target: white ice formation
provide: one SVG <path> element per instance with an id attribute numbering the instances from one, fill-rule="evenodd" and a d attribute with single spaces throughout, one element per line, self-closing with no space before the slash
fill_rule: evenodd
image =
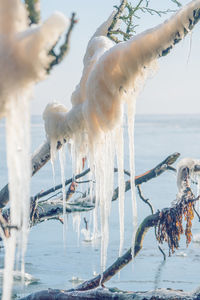
<path id="1" fill-rule="evenodd" d="M 182 173 L 185 168 L 187 168 L 189 176 L 188 180 L 190 181 L 189 184 L 190 184 L 193 182 L 197 183 L 197 196 L 199 196 L 200 194 L 200 160 L 198 159 L 189 158 L 185 158 L 181 160 L 180 160 L 178 164 L 177 165 L 177 182 L 178 192 L 177 199 L 180 198 L 182 194 L 184 189 L 185 189 L 184 180 Z M 199 213 L 200 210 L 199 203 L 197 200 L 196 207 Z"/>
<path id="2" fill-rule="evenodd" d="M 50 49 L 56 42 L 61 34 L 67 27 L 68 21 L 61 13 L 55 13 L 41 25 L 29 27 L 28 15 L 24 3 L 19 0 L 1 0 L 0 3 L 0 102 L 0 118 L 5 117 L 6 122 L 7 161 L 9 173 L 10 217 L 11 224 L 18 227 L 18 230 L 13 229 L 9 238 L 3 236 L 5 247 L 5 259 L 3 289 L 3 300 L 9 300 L 11 296 L 12 280 L 12 271 L 14 267 L 16 243 L 21 250 L 22 272 L 24 272 L 24 256 L 26 248 L 28 230 L 30 206 L 29 199 L 29 184 L 31 172 L 30 163 L 30 131 L 29 133 L 30 123 L 29 100 L 34 84 L 45 77 L 47 68 L 50 62 L 48 54 Z"/>
<path id="3" fill-rule="evenodd" d="M 103 24 L 97 30 L 89 42 L 83 62 L 84 66 L 82 76 L 80 81 L 71 97 L 72 107 L 67 113 L 64 107 L 61 112 L 57 111 L 57 103 L 49 104 L 44 113 L 44 117 L 47 136 L 54 150 L 58 138 L 62 143 L 63 139 L 72 144 L 75 171 L 80 170 L 82 157 L 88 156 L 88 164 L 94 175 L 96 182 L 96 208 L 94 212 L 94 236 L 97 235 L 98 226 L 97 218 L 98 214 L 97 207 L 100 206 L 102 245 L 101 257 L 103 270 L 105 268 L 107 247 L 109 236 L 108 232 L 110 204 L 112 198 L 114 154 L 116 153 L 119 172 L 120 238 L 121 236 L 120 252 L 121 254 L 124 232 L 124 214 L 123 209 L 124 205 L 123 152 L 123 114 L 124 106 L 127 105 L 129 134 L 130 163 L 133 205 L 134 222 L 136 226 L 137 214 L 134 186 L 134 131 L 135 100 L 150 70 L 154 69 L 157 58 L 165 55 L 189 32 L 198 17 L 197 9 L 200 9 L 200 0 L 195 0 L 186 6 L 164 23 L 156 27 L 136 36 L 128 41 L 115 45 L 106 35 L 112 21 L 113 15 Z"/>

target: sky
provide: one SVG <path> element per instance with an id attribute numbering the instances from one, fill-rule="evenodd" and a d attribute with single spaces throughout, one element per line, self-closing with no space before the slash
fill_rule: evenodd
<path id="1" fill-rule="evenodd" d="M 79 82 L 81 76 L 83 65 L 82 61 L 88 41 L 100 24 L 105 21 L 112 11 L 114 5 L 119 5 L 119 0 L 50 0 L 41 0 L 42 19 L 45 19 L 52 14 L 55 10 L 63 12 L 66 16 L 70 17 L 73 11 L 77 14 L 78 23 L 73 31 L 70 46 L 70 50 L 64 61 L 53 69 L 49 77 L 36 85 L 33 95 L 31 113 L 34 114 L 42 114 L 48 102 L 57 101 L 66 105 L 69 110 L 71 106 L 70 99 L 71 94 Z M 191 114 L 195 113 L 200 114 L 199 78 L 200 62 L 200 24 L 197 24 L 193 32 L 173 49 L 170 54 L 158 60 L 158 69 L 152 78 L 148 79 L 144 87 L 137 100 L 137 114 Z M 170 17 L 170 14 L 163 17 L 143 15 L 140 20 L 136 20 L 140 25 L 137 33 L 162 23 L 165 19 Z M 169 8 L 176 9 L 176 6 L 172 4 L 170 0 L 151 0 L 152 7 L 158 7 L 158 2 L 161 10 Z M 179 0 L 183 4 L 189 3 L 189 0 Z"/>

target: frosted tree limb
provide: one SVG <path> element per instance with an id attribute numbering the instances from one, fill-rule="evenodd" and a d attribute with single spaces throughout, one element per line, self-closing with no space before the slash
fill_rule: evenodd
<path id="1" fill-rule="evenodd" d="M 30 26 L 32 24 L 38 24 L 40 21 L 40 0 L 25 0 L 26 5 L 29 17 L 30 22 Z"/>

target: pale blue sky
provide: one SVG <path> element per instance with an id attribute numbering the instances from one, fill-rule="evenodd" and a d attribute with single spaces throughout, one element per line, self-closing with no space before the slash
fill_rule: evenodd
<path id="1" fill-rule="evenodd" d="M 159 68 L 153 78 L 149 79 L 144 88 L 137 101 L 137 113 L 200 113 L 199 79 L 200 61 L 199 52 L 200 54 L 200 24 L 198 24 L 192 34 L 190 35 L 172 50 L 171 54 L 158 60 Z M 74 30 L 72 35 L 70 52 L 63 63 L 54 69 L 48 79 L 37 85 L 34 92 L 32 104 L 32 114 L 41 114 L 48 102 L 58 101 L 70 108 L 70 96 L 76 85 L 79 82 L 82 70 L 82 61 L 88 41 L 91 36 L 99 25 L 106 19 L 113 9 L 113 5 L 118 4 L 119 0 L 52 0 L 41 0 L 43 18 L 47 17 L 55 10 L 62 11 L 65 15 L 70 16 L 73 11 L 77 13 L 77 17 L 79 21 Z M 154 26 L 162 22 L 166 18 L 144 16 L 139 22 L 141 23 L 140 31 Z M 160 8 L 165 9 L 169 7 L 170 0 L 152 0 L 152 4 L 156 5 L 161 1 Z M 188 0 L 182 0 L 181 3 L 188 3 Z"/>

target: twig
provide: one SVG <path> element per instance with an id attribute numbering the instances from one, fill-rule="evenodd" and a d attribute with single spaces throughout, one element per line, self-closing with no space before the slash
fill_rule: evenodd
<path id="1" fill-rule="evenodd" d="M 149 201 L 149 199 L 145 199 L 143 195 L 142 194 L 141 188 L 139 184 L 137 187 L 137 188 L 139 196 L 143 202 L 147 204 L 150 208 L 152 215 L 154 212 L 154 211 L 153 207 Z"/>
<path id="2" fill-rule="evenodd" d="M 51 50 L 49 53 L 53 58 L 52 62 L 51 62 L 47 70 L 48 74 L 54 66 L 58 64 L 63 60 L 67 53 L 69 49 L 69 45 L 71 34 L 75 24 L 77 23 L 77 20 L 75 18 L 76 14 L 74 13 L 72 13 L 70 25 L 66 34 L 65 37 L 64 43 L 61 46 L 59 50 L 59 54 L 56 54 L 55 51 L 55 47 L 57 46 L 57 42 L 56 44 Z"/>
<path id="3" fill-rule="evenodd" d="M 138 185 L 137 188 L 139 196 L 143 202 L 147 204 L 150 208 L 152 215 L 154 214 L 154 210 L 152 205 L 149 201 L 149 199 L 145 199 L 142 193 L 140 185 Z M 166 260 L 166 255 L 163 250 L 160 246 L 161 245 L 158 245 L 158 249 L 159 249 L 163 256 L 164 260 Z M 155 225 L 154 229 L 155 237 L 157 241 L 157 234 L 156 227 Z"/>
<path id="4" fill-rule="evenodd" d="M 37 199 L 35 198 L 39 199 L 47 195 L 56 191 L 57 190 L 62 188 L 62 184 L 60 184 L 58 185 L 53 188 L 51 188 L 47 190 L 42 193 L 39 193 L 37 194 L 32 198 Z M 84 176 L 90 172 L 90 169 L 89 168 L 87 169 L 81 173 L 65 181 L 65 186 L 66 186 L 71 183 L 75 180 L 80 178 Z"/>
<path id="5" fill-rule="evenodd" d="M 119 7 L 115 6 L 116 9 L 117 7 L 117 11 L 113 18 L 113 20 L 109 28 L 108 27 L 108 31 L 107 36 L 111 39 L 113 39 L 112 34 L 112 32 L 121 16 L 127 4 L 127 0 L 122 0 L 120 5 Z"/>
<path id="6" fill-rule="evenodd" d="M 38 24 L 40 21 L 40 0 L 25 0 L 26 6 L 27 6 L 27 10 L 29 14 L 30 25 L 34 24 Z"/>
<path id="7" fill-rule="evenodd" d="M 179 7 L 183 6 L 182 5 L 179 1 L 175 0 L 170 0 L 174 3 Z"/>
<path id="8" fill-rule="evenodd" d="M 156 9 L 149 7 L 149 5 L 150 1 L 138 0 L 138 3 L 134 6 L 130 3 L 127 1 L 122 1 L 119 7 L 115 6 L 116 10 L 117 8 L 117 13 L 113 16 L 113 21 L 110 27 L 109 27 L 107 36 L 111 39 L 116 43 L 118 43 L 122 41 L 120 39 L 115 36 L 117 35 L 121 35 L 123 39 L 123 41 L 126 41 L 130 39 L 136 31 L 135 29 L 140 25 L 138 24 L 134 24 L 133 18 L 134 19 L 140 19 L 141 12 L 142 13 L 147 13 L 153 16 L 153 15 L 157 15 L 161 17 L 164 14 L 175 12 L 175 10 L 170 9 L 162 10 Z M 125 32 L 121 29 L 116 29 L 115 27 L 119 19 L 123 21 L 126 27 Z M 179 7 L 182 5 L 176 0 L 170 0 L 174 3 Z M 127 9 L 127 14 L 123 12 Z M 139 15 L 137 14 L 140 13 Z"/>
<path id="9" fill-rule="evenodd" d="M 124 174 L 129 176 L 130 177 L 131 176 L 130 172 L 124 169 Z M 114 172 L 118 172 L 118 168 L 114 168 Z"/>
<path id="10" fill-rule="evenodd" d="M 88 222 L 84 216 L 84 221 L 86 230 L 88 230 Z"/>

